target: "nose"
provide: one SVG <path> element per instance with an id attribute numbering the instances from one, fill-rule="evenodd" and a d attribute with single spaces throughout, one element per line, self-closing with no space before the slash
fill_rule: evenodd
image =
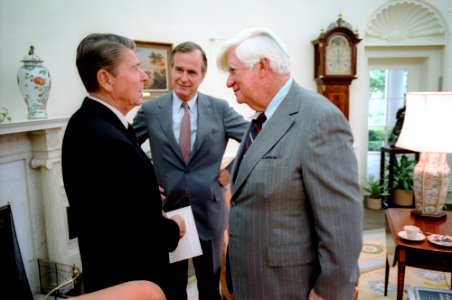
<path id="1" fill-rule="evenodd" d="M 141 69 L 142 77 L 142 81 L 147 82 L 145 81 L 149 81 L 149 77 L 148 76 L 144 71 L 145 70 Z"/>
<path id="2" fill-rule="evenodd" d="M 180 76 L 180 80 L 184 81 L 184 82 L 188 80 L 188 72 L 184 72 L 186 71 L 182 72 L 181 72 Z"/>
<path id="3" fill-rule="evenodd" d="M 231 88 L 234 84 L 235 81 L 234 80 L 232 76 L 231 75 L 230 73 L 227 78 L 226 84 L 228 88 Z"/>

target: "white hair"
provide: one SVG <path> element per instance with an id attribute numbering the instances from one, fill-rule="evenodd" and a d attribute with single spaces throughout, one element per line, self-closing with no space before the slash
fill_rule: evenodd
<path id="1" fill-rule="evenodd" d="M 229 69 L 227 58 L 227 54 L 231 49 L 235 48 L 235 54 L 241 63 L 245 65 L 247 68 L 251 68 L 263 58 L 268 59 L 270 67 L 274 72 L 281 74 L 288 73 L 290 70 L 290 58 L 284 44 L 281 39 L 274 34 L 269 30 L 265 28 L 256 27 L 245 29 L 234 37 L 226 41 L 217 58 L 217 65 L 220 70 L 228 71 Z"/>

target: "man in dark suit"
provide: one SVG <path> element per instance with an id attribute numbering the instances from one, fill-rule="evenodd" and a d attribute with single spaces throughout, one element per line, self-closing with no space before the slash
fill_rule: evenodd
<path id="1" fill-rule="evenodd" d="M 239 103 L 245 103 L 260 115 L 242 140 L 232 172 L 232 190 L 229 226 L 229 257 L 233 291 L 236 300 L 271 299 L 335 299 L 339 300 L 353 299 L 355 285 L 359 276 L 358 259 L 362 245 L 362 197 L 359 189 L 357 163 L 352 145 L 353 139 L 349 125 L 341 112 L 323 96 L 300 87 L 290 76 L 290 59 L 281 40 L 265 28 L 250 28 L 227 41 L 217 61 L 220 68 L 229 72 L 226 85 L 233 89 Z"/>
<path id="2" fill-rule="evenodd" d="M 191 205 L 200 239 L 203 255 L 192 259 L 197 279 L 199 299 L 212 300 L 220 299 L 219 290 L 219 282 L 224 233 L 227 222 L 227 209 L 225 201 L 225 187 L 229 182 L 229 171 L 220 168 L 227 143 L 230 138 L 240 141 L 248 125 L 241 115 L 232 109 L 225 100 L 212 97 L 198 92 L 198 88 L 204 78 L 207 68 L 207 58 L 201 47 L 193 42 L 184 42 L 173 49 L 171 61 L 171 72 L 174 91 L 154 100 L 144 103 L 134 119 L 133 124 L 140 144 L 149 138 L 150 146 L 159 184 L 163 187 L 166 193 L 166 200 L 163 205 L 163 210 L 168 211 Z M 186 293 L 188 260 L 171 264 L 174 290 L 173 299 L 187 299 Z M 185 158 L 181 148 L 179 139 L 189 127 L 189 142 L 187 155 Z M 189 124 L 184 125 L 184 117 L 186 113 L 183 104 L 188 103 Z"/>
<path id="3" fill-rule="evenodd" d="M 62 151 L 62 166 L 64 183 L 77 232 L 83 270 L 84 289 L 87 293 L 132 280 L 147 280 L 156 283 L 167 293 L 169 289 L 169 253 L 177 247 L 179 239 L 185 232 L 185 223 L 179 215 L 172 220 L 162 217 L 161 198 L 152 164 L 138 144 L 132 129 L 124 116 L 134 107 L 142 103 L 142 90 L 147 78 L 134 51 L 135 45 L 133 41 L 127 38 L 111 34 L 93 34 L 84 38 L 78 46 L 76 62 L 78 70 L 89 96 L 85 98 L 81 107 L 70 119 L 64 135 Z"/>

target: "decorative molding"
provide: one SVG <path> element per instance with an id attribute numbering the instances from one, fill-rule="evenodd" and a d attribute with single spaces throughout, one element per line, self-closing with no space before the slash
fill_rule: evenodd
<path id="1" fill-rule="evenodd" d="M 35 257 L 40 257 L 63 263 L 75 263 L 80 266 L 77 242 L 69 240 L 66 210 L 68 203 L 63 184 L 61 170 L 61 153 L 62 137 L 69 118 L 57 118 L 30 120 L 19 122 L 0 124 L 0 165 L 6 170 L 18 173 L 17 178 L 10 179 L 4 173 L 0 173 L 0 180 L 8 183 L 17 181 L 18 185 L 26 187 L 26 196 L 22 195 L 20 190 L 12 187 L 6 196 L 15 206 L 21 198 L 27 198 L 21 202 L 26 203 L 25 211 L 30 211 L 30 217 L 18 217 L 17 219 L 22 221 L 22 226 L 28 226 L 32 229 L 21 233 L 24 240 L 30 240 L 33 246 L 23 249 L 24 253 L 28 253 L 27 260 L 28 273 L 37 274 L 36 265 L 30 261 Z M 37 287 L 37 278 L 32 276 L 32 285 Z M 19 161 L 19 166 L 15 170 L 11 166 Z"/>
<path id="2" fill-rule="evenodd" d="M 51 159 L 47 158 L 33 158 L 30 164 L 33 169 L 39 169 L 43 168 L 47 170 L 51 170 L 52 169 L 54 165 L 59 164 L 61 160 L 60 158 L 55 158 Z"/>
<path id="3" fill-rule="evenodd" d="M 14 134 L 22 132 L 30 132 L 34 131 L 50 129 L 55 128 L 55 129 L 63 127 L 68 123 L 69 117 L 61 117 L 57 118 L 43 119 L 8 123 L 0 123 L 0 135 L 7 135 Z"/>
<path id="4" fill-rule="evenodd" d="M 381 40 L 387 42 L 401 42 L 409 40 L 415 40 L 421 38 L 428 39 L 430 44 L 433 42 L 437 44 L 445 44 L 445 27 L 441 16 L 429 6 L 419 1 L 413 0 L 396 0 L 389 2 L 376 11 L 371 18 L 366 31 L 366 38 Z"/>

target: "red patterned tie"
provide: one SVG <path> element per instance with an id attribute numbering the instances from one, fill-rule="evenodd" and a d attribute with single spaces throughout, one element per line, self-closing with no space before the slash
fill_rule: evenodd
<path id="1" fill-rule="evenodd" d="M 191 149 L 191 137 L 190 118 L 190 114 L 188 104 L 189 103 L 183 101 L 182 106 L 183 107 L 185 112 L 181 122 L 180 135 L 179 139 L 179 143 L 183 157 L 186 163 L 188 162 Z"/>
<path id="2" fill-rule="evenodd" d="M 246 152 L 257 136 L 261 130 L 263 124 L 267 119 L 264 113 L 263 112 L 259 114 L 257 118 L 252 120 L 251 124 L 251 128 L 248 136 L 245 142 L 245 149 L 244 153 Z"/>

